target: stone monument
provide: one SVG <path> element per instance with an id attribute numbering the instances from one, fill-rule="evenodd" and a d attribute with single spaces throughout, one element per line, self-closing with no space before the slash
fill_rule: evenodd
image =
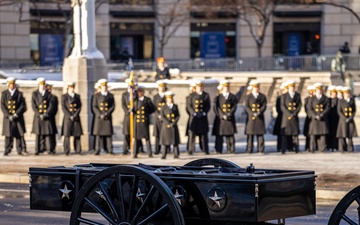
<path id="1" fill-rule="evenodd" d="M 82 150 L 89 150 L 92 142 L 92 138 L 89 134 L 91 133 L 91 124 L 92 118 L 90 101 L 91 96 L 94 92 L 94 85 L 97 80 L 103 78 L 107 78 L 107 65 L 103 54 L 96 48 L 95 21 L 95 0 L 72 0 L 73 16 L 74 46 L 71 55 L 64 60 L 63 71 L 63 79 L 64 83 L 71 81 L 76 83 L 75 91 L 81 95 L 82 104 L 82 108 L 80 116 L 84 134 L 81 138 Z M 64 87 L 64 92 L 66 92 L 66 87 Z"/>

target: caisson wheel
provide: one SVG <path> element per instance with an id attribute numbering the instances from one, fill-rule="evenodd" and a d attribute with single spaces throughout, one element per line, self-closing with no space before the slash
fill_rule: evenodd
<path id="1" fill-rule="evenodd" d="M 329 220 L 329 221 L 328 225 L 337 225 L 341 224 L 358 225 L 360 224 L 360 186 L 358 186 L 345 195 L 337 205 L 334 210 Z"/>
<path id="2" fill-rule="evenodd" d="M 148 171 L 139 167 L 122 165 L 108 168 L 96 174 L 85 183 L 80 190 L 73 205 L 70 221 L 70 225 L 87 224 L 146 225 L 183 225 L 185 224 L 181 209 L 172 192 L 164 182 L 160 178 Z"/>
<path id="3" fill-rule="evenodd" d="M 185 166 L 197 166 L 199 167 L 208 166 L 228 168 L 241 168 L 241 167 L 234 163 L 227 160 L 214 158 L 206 158 L 202 159 L 198 159 L 190 162 L 184 165 Z"/>

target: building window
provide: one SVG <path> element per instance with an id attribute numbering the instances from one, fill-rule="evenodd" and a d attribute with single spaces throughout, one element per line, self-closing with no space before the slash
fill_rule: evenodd
<path id="1" fill-rule="evenodd" d="M 191 33 L 190 37 L 191 45 L 191 58 L 236 58 L 236 23 L 213 23 L 199 22 L 197 23 L 191 23 Z"/>
<path id="2" fill-rule="evenodd" d="M 130 57 L 135 60 L 153 59 L 154 43 L 154 37 L 153 33 L 154 25 L 151 23 L 110 23 L 111 38 L 110 43 L 111 50 L 111 54 L 110 59 L 113 61 L 122 62 L 126 62 Z"/>

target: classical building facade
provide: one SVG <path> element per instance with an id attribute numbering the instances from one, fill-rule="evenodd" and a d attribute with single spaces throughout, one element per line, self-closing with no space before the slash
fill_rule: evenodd
<path id="1" fill-rule="evenodd" d="M 39 65 L 48 65 L 61 64 L 63 57 L 71 51 L 72 44 L 71 1 L 58 5 L 48 0 L 30 0 L 21 5 L 17 3 L 0 6 L 0 63 L 19 62 L 34 62 Z M 279 55 L 334 54 L 347 41 L 352 54 L 358 54 L 360 50 L 360 24 L 356 17 L 347 10 L 328 5 L 284 6 L 277 7 L 267 28 L 261 54 L 264 58 Z M 96 18 L 96 33 L 97 47 L 105 56 L 107 60 L 123 61 L 130 57 L 136 60 L 152 60 L 161 55 L 162 47 L 157 34 L 161 33 L 161 20 L 157 17 L 166 15 L 170 17 L 174 15 L 171 10 L 177 0 L 138 0 L 136 5 L 129 5 L 130 0 L 110 0 L 107 2 L 97 1 Z M 213 58 L 249 58 L 258 56 L 255 40 L 250 34 L 248 25 L 237 16 L 219 16 L 210 18 L 194 12 L 190 9 L 186 9 L 189 15 L 183 17 L 181 23 L 163 48 L 163 56 L 168 59 Z M 360 14 L 360 3 L 356 0 L 348 0 L 346 5 L 356 12 Z M 177 24 L 171 24 L 170 32 Z"/>

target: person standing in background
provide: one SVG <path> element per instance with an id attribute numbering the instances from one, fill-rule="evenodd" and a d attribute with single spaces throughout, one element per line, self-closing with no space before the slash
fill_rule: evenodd
<path id="1" fill-rule="evenodd" d="M 159 143 L 162 124 L 161 110 L 162 108 L 165 104 L 165 97 L 166 85 L 164 81 L 163 80 L 159 80 L 156 82 L 158 86 L 158 92 L 153 98 L 153 102 L 155 107 L 154 120 L 153 132 L 153 136 L 155 136 L 155 147 L 154 154 L 156 155 L 160 153 L 161 151 L 161 146 Z"/>
<path id="2" fill-rule="evenodd" d="M 259 92 L 260 85 L 259 81 L 255 80 L 250 80 L 252 81 L 248 84 L 253 87 L 251 93 L 246 97 L 245 104 L 245 109 L 247 117 L 245 128 L 245 133 L 247 136 L 247 145 L 246 149 L 247 153 L 253 153 L 253 148 L 254 136 L 258 137 L 257 138 L 257 148 L 259 153 L 264 153 L 265 146 L 264 145 L 264 134 L 266 133 L 265 126 L 265 122 L 264 113 L 266 109 L 267 100 L 265 95 Z"/>
<path id="3" fill-rule="evenodd" d="M 157 81 L 163 79 L 171 79 L 170 75 L 169 68 L 165 65 L 166 61 L 164 57 L 160 57 L 156 59 L 157 65 L 155 72 L 154 70 L 153 75 L 155 79 L 155 81 Z"/>
<path id="4" fill-rule="evenodd" d="M 337 151 L 338 149 L 338 140 L 336 137 L 337 129 L 338 125 L 339 117 L 337 109 L 337 105 L 339 100 L 337 96 L 336 86 L 332 85 L 328 88 L 330 95 L 330 102 L 329 121 L 329 132 L 327 136 L 327 150 L 330 151 Z"/>
<path id="5" fill-rule="evenodd" d="M 1 97 L 1 109 L 3 113 L 3 128 L 2 133 L 5 137 L 5 146 L 4 156 L 9 155 L 13 147 L 13 143 L 14 137 L 16 140 L 16 148 L 18 155 L 22 155 L 27 152 L 23 152 L 24 147 L 22 142 L 25 132 L 25 124 L 23 115 L 27 109 L 25 100 L 22 92 L 18 91 L 15 84 L 16 79 L 12 77 L 6 78 L 8 89 L 2 92 Z"/>
<path id="6" fill-rule="evenodd" d="M 344 87 L 342 88 L 344 99 L 339 100 L 337 108 L 339 117 L 338 127 L 336 135 L 339 141 L 339 151 L 342 152 L 346 151 L 350 152 L 354 152 L 353 137 L 358 137 L 357 132 L 355 124 L 354 119 L 356 112 L 356 105 L 355 100 L 351 96 L 349 87 Z"/>
<path id="7" fill-rule="evenodd" d="M 276 100 L 276 104 L 275 106 L 277 114 L 277 116 L 275 122 L 273 131 L 273 135 L 276 135 L 277 137 L 277 151 L 280 152 L 282 147 L 281 142 L 282 138 L 281 133 L 281 125 L 282 117 L 281 104 L 280 106 L 281 101 L 281 97 L 282 95 L 287 93 L 288 89 L 287 84 L 288 83 L 284 82 L 280 85 L 280 92 Z"/>
<path id="8" fill-rule="evenodd" d="M 62 127 L 61 135 L 64 136 L 64 141 L 63 145 L 65 154 L 68 155 L 70 154 L 70 137 L 72 136 L 74 140 L 73 146 L 76 154 L 81 154 L 81 145 L 80 138 L 83 133 L 79 114 L 81 110 L 82 105 L 80 96 L 74 92 L 75 84 L 74 82 L 67 82 L 67 92 L 62 96 L 61 101 L 62 110 L 64 114 L 64 117 Z"/>
<path id="9" fill-rule="evenodd" d="M 49 114 L 49 118 L 51 122 L 53 129 L 53 134 L 52 134 L 50 139 L 51 143 L 51 152 L 56 152 L 57 139 L 58 129 L 57 131 L 56 119 L 56 115 L 58 111 L 58 97 L 52 94 L 52 103 L 53 107 L 50 113 Z M 49 92 L 52 93 L 52 84 L 46 84 L 46 87 Z"/>

